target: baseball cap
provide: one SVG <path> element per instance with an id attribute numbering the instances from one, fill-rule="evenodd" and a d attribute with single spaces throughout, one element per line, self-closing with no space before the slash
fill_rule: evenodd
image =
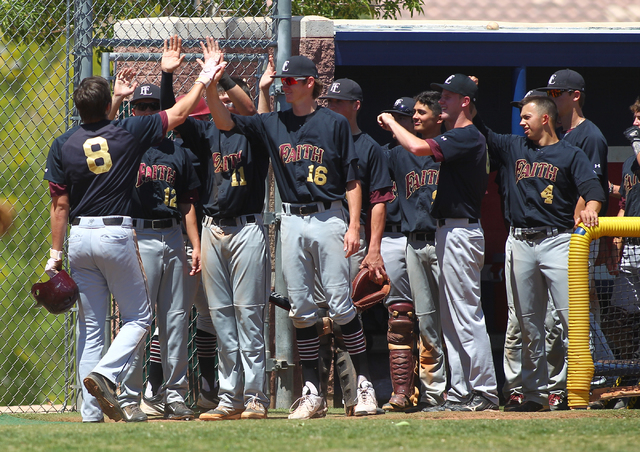
<path id="1" fill-rule="evenodd" d="M 431 89 L 443 90 L 445 89 L 454 93 L 470 97 L 472 101 L 476 102 L 476 96 L 478 89 L 477 84 L 466 75 L 460 73 L 449 76 L 443 84 L 431 83 Z"/>
<path id="2" fill-rule="evenodd" d="M 330 86 L 327 93 L 319 99 L 329 99 L 350 100 L 348 101 L 358 100 L 362 101 L 363 97 L 362 90 L 359 84 L 352 80 L 347 78 L 343 78 L 334 81 Z"/>
<path id="3" fill-rule="evenodd" d="M 401 97 L 395 101 L 392 109 L 384 110 L 381 112 L 386 113 L 395 113 L 400 114 L 406 116 L 413 116 L 414 112 L 415 100 L 410 97 Z"/>
<path id="4" fill-rule="evenodd" d="M 281 71 L 271 78 L 297 77 L 311 77 L 318 78 L 318 72 L 315 63 L 306 56 L 292 56 L 283 63 Z"/>
<path id="5" fill-rule="evenodd" d="M 135 90 L 131 102 L 136 102 L 142 100 L 160 100 L 160 87 L 156 85 L 150 84 L 139 85 Z"/>
<path id="6" fill-rule="evenodd" d="M 564 69 L 555 72 L 549 79 L 548 86 L 542 88 L 538 88 L 539 90 L 566 89 L 584 91 L 585 89 L 585 82 L 582 76 L 577 72 L 570 69 Z"/>
<path id="7" fill-rule="evenodd" d="M 547 92 L 538 89 L 534 89 L 527 92 L 523 98 L 519 101 L 514 101 L 510 102 L 511 106 L 513 107 L 520 108 L 522 107 L 522 103 L 527 97 L 538 96 L 547 97 Z"/>
<path id="8" fill-rule="evenodd" d="M 191 117 L 207 115 L 211 114 L 205 99 L 201 97 L 197 105 L 194 109 L 189 115 Z M 185 95 L 181 95 L 176 98 L 176 102 L 183 98 L 185 97 Z"/>

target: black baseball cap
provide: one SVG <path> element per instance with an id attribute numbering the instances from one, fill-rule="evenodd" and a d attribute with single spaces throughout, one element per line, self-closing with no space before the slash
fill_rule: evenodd
<path id="1" fill-rule="evenodd" d="M 318 78 L 318 73 L 317 68 L 314 62 L 306 56 L 292 56 L 284 62 L 279 73 L 271 77 L 273 78 L 296 77 L 311 77 Z"/>
<path id="2" fill-rule="evenodd" d="M 585 88 L 585 82 L 582 76 L 577 72 L 570 69 L 564 69 L 555 72 L 550 78 L 546 87 L 542 88 L 538 88 L 538 90 L 550 90 L 554 89 L 567 90 L 578 90 L 584 92 Z"/>
<path id="3" fill-rule="evenodd" d="M 415 101 L 412 97 L 402 97 L 395 101 L 392 109 L 384 110 L 381 112 L 386 113 L 395 113 L 406 116 L 413 116 L 414 113 Z"/>
<path id="4" fill-rule="evenodd" d="M 519 101 L 514 101 L 510 102 L 511 106 L 513 107 L 520 108 L 522 107 L 522 103 L 526 98 L 534 96 L 539 97 L 547 97 L 547 92 L 538 89 L 534 89 L 527 92 L 523 98 Z"/>
<path id="5" fill-rule="evenodd" d="M 466 75 L 462 74 L 455 74 L 448 77 L 443 84 L 432 83 L 430 88 L 440 90 L 447 90 L 460 95 L 470 97 L 472 101 L 476 102 L 476 96 L 478 89 L 477 84 L 470 78 Z"/>
<path id="6" fill-rule="evenodd" d="M 352 80 L 347 78 L 335 80 L 330 86 L 326 94 L 319 99 L 335 99 L 353 101 L 358 100 L 362 101 L 363 97 L 362 90 L 359 84 Z"/>
<path id="7" fill-rule="evenodd" d="M 131 102 L 134 103 L 141 100 L 160 100 L 160 87 L 156 85 L 150 84 L 146 84 L 138 86 L 135 90 Z"/>

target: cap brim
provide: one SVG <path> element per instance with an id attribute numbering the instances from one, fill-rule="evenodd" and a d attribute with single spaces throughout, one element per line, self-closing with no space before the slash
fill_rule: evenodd
<path id="1" fill-rule="evenodd" d="M 311 77 L 316 78 L 316 76 L 312 75 L 291 74 L 290 74 L 278 74 L 271 76 L 271 78 L 283 78 L 292 77 L 296 78 L 301 77 Z"/>
<path id="2" fill-rule="evenodd" d="M 442 90 L 444 89 L 444 85 L 443 84 L 431 83 L 430 87 L 435 90 L 443 91 Z"/>
<path id="3" fill-rule="evenodd" d="M 384 110 L 380 113 L 383 113 L 398 114 L 403 116 L 412 117 L 413 115 L 413 113 L 407 113 L 396 110 Z"/>
<path id="4" fill-rule="evenodd" d="M 320 96 L 319 99 L 331 99 L 342 100 L 351 101 L 362 100 L 360 99 L 354 98 L 350 96 L 330 95 L 326 95 L 324 96 Z"/>

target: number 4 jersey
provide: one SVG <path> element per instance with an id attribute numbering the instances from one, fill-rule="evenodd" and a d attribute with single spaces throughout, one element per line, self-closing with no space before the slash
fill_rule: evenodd
<path id="1" fill-rule="evenodd" d="M 55 185 L 66 187 L 70 200 L 70 221 L 79 216 L 131 215 L 132 195 L 142 156 L 147 149 L 159 143 L 166 133 L 167 122 L 165 112 L 156 115 L 128 118 L 123 120 L 111 122 L 107 120 L 75 127 L 54 140 L 48 155 L 44 179 Z"/>

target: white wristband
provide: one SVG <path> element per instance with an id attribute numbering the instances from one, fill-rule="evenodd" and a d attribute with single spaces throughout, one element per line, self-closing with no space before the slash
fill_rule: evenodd
<path id="1" fill-rule="evenodd" d="M 53 250 L 55 249 L 50 249 L 50 258 L 57 260 L 62 260 L 63 255 L 63 251 Z"/>

